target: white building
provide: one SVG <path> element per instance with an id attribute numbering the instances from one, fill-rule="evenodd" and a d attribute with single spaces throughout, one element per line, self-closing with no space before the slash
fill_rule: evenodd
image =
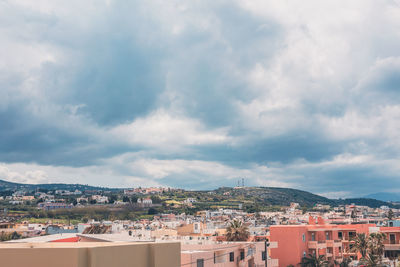
<path id="1" fill-rule="evenodd" d="M 97 195 L 93 195 L 91 198 L 93 199 L 91 200 L 96 200 L 97 203 L 103 204 L 108 202 L 108 197 L 106 196 Z"/>

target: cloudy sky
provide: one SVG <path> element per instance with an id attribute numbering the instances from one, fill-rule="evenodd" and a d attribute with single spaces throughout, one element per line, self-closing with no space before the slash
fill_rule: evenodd
<path id="1" fill-rule="evenodd" d="M 360 196 L 379 191 L 397 192 L 400 186 L 400 0 L 309 0 L 305 1 L 231 0 L 160 0 L 138 1 L 108 0 L 0 0 L 0 178 L 8 181 L 37 183 L 60 182 L 122 187 L 163 185 L 191 189 L 208 189 L 220 186 L 234 186 L 244 176 L 247 185 L 293 187 L 332 197 Z"/>

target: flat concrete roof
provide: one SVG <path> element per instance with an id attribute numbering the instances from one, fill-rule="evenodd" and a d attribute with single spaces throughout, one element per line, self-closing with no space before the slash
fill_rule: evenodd
<path id="1" fill-rule="evenodd" d="M 7 241 L 6 243 L 34 243 L 49 242 L 62 239 L 77 237 L 77 233 L 62 233 L 64 234 L 60 234 L 46 235 L 29 238 L 26 238 L 14 240 Z"/>
<path id="2" fill-rule="evenodd" d="M 123 246 L 142 245 L 147 243 L 141 242 L 116 242 L 118 243 L 112 242 L 59 242 L 37 243 L 14 243 L 0 242 L 0 249 L 10 248 L 15 249 L 22 248 L 20 249 L 33 248 L 31 249 L 40 248 L 81 248 L 104 247 L 110 247 Z M 150 244 L 156 244 L 153 242 L 146 242 Z M 171 243 L 179 243 L 177 242 L 168 242 Z"/>

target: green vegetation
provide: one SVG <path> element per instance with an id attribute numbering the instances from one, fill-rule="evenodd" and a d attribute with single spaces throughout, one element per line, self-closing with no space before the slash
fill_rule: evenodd
<path id="1" fill-rule="evenodd" d="M 247 227 L 242 222 L 242 221 L 237 220 L 233 220 L 227 228 L 226 231 L 226 237 L 227 241 L 236 241 L 234 242 L 241 241 L 247 241 L 248 237 L 249 239 L 250 234 Z"/>
<path id="2" fill-rule="evenodd" d="M 300 190 L 286 188 L 264 187 L 239 187 L 235 188 L 223 187 L 209 191 L 168 190 L 158 195 L 146 194 L 124 195 L 122 189 L 113 189 L 80 185 L 61 184 L 27 185 L 11 183 L 0 180 L 0 195 L 9 197 L 16 190 L 21 190 L 32 196 L 37 191 L 53 194 L 56 202 L 62 202 L 72 204 L 77 208 L 72 209 L 47 211 L 37 209 L 37 205 L 44 200 L 38 199 L 26 201 L 21 205 L 12 205 L 7 200 L 0 201 L 0 212 L 6 210 L 8 214 L 15 218 L 31 218 L 45 220 L 51 220 L 58 219 L 68 221 L 80 221 L 84 222 L 90 219 L 100 220 L 127 219 L 133 220 L 153 216 L 160 213 L 172 213 L 179 214 L 183 213 L 193 215 L 202 210 L 229 209 L 240 209 L 249 213 L 256 213 L 266 211 L 280 211 L 284 207 L 289 206 L 292 201 L 300 204 L 303 213 L 313 210 L 316 204 L 321 204 L 334 206 L 353 203 L 373 207 L 378 207 L 384 205 L 395 208 L 394 204 L 372 199 L 358 199 L 334 200 Z M 110 202 L 106 205 L 98 204 L 89 197 L 94 194 L 107 196 Z M 151 198 L 153 203 L 150 207 L 143 207 L 137 204 L 138 198 Z M 79 190 L 78 194 L 62 195 L 54 195 L 55 189 L 72 191 Z M 77 197 L 89 198 L 87 201 L 81 199 L 78 206 Z M 122 202 L 127 205 L 112 205 L 118 202 Z M 189 197 L 193 203 L 184 203 Z"/>
<path id="3" fill-rule="evenodd" d="M 309 254 L 308 257 L 303 257 L 300 263 L 298 264 L 302 267 L 324 267 L 328 266 L 329 262 L 325 259 L 325 256 L 321 255 L 317 257 L 317 256 L 313 254 Z"/>
<path id="4" fill-rule="evenodd" d="M 353 251 L 359 252 L 362 256 L 359 262 L 369 267 L 377 266 L 381 266 L 382 262 L 382 258 L 384 251 L 384 242 L 387 236 L 383 233 L 371 233 L 368 237 L 364 234 L 357 234 L 354 240 L 355 242 Z"/>
<path id="5" fill-rule="evenodd" d="M 22 237 L 20 234 L 14 231 L 15 232 L 7 233 L 0 233 L 0 242 L 12 240 L 19 239 Z"/>

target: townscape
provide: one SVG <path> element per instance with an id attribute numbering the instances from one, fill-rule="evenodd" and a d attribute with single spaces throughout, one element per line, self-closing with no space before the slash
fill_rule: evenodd
<path id="1" fill-rule="evenodd" d="M 27 242 L 154 242 L 179 242 L 181 246 L 180 257 L 182 266 L 263 266 L 267 265 L 272 267 L 306 265 L 313 261 L 317 264 L 339 264 L 351 266 L 369 261 L 378 264 L 397 265 L 400 254 L 400 207 L 395 203 L 374 207 L 353 204 L 327 204 L 330 200 L 322 198 L 311 204 L 308 199 L 302 199 L 303 203 L 291 202 L 287 205 L 277 202 L 273 205 L 253 202 L 243 192 L 263 189 L 239 186 L 232 188 L 222 188 L 212 191 L 187 191 L 180 189 L 151 187 L 147 188 L 87 190 L 43 190 L 37 187 L 34 191 L 24 190 L 3 190 L 0 201 L 3 211 L 0 221 L 0 237 L 2 241 L 14 243 Z M 370 247 L 368 242 L 373 242 L 377 248 Z M 377 204 L 370 199 L 370 204 Z"/>
<path id="2" fill-rule="evenodd" d="M 70 0 L 0 0 L 0 267 L 400 267 L 400 0 Z"/>

